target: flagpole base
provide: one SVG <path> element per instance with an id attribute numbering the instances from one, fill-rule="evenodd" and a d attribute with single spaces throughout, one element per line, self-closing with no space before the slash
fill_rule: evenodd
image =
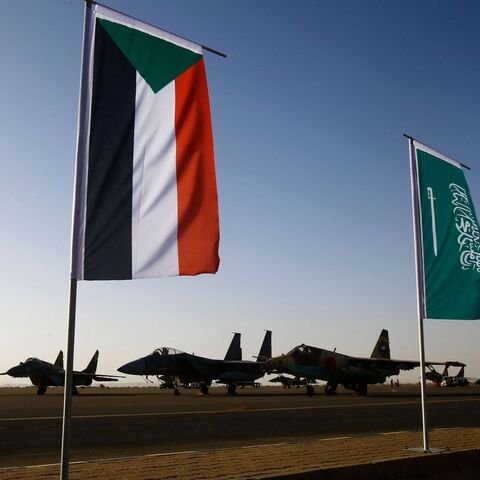
<path id="1" fill-rule="evenodd" d="M 405 450 L 429 454 L 440 454 L 449 451 L 449 447 L 434 448 L 430 448 L 426 449 L 422 447 L 405 447 Z"/>

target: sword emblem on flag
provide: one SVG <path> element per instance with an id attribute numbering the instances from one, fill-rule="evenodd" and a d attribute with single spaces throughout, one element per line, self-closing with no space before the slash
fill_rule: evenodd
<path id="1" fill-rule="evenodd" d="M 431 187 L 427 187 L 427 194 L 428 198 L 430 201 L 431 210 L 432 226 L 432 233 L 433 245 L 434 255 L 437 256 L 437 244 L 436 223 L 435 214 L 434 201 L 436 200 L 433 194 L 433 190 Z"/>

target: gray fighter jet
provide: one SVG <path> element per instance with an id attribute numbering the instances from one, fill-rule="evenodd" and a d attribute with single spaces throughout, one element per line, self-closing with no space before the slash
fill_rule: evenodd
<path id="1" fill-rule="evenodd" d="M 234 395 L 237 386 L 245 382 L 252 382 L 264 375 L 266 365 L 265 360 L 271 357 L 271 331 L 267 331 L 256 362 L 241 360 L 241 348 L 240 352 L 240 359 L 238 359 L 240 336 L 235 334 L 225 360 L 212 359 L 186 353 L 169 347 L 158 348 L 149 355 L 130 362 L 120 367 L 118 371 L 125 374 L 146 376 L 157 376 L 166 375 L 180 379 L 184 383 L 200 383 L 200 389 L 203 394 L 207 394 L 212 381 L 217 380 L 221 383 L 227 384 L 229 393 Z M 178 388 L 174 391 L 178 395 Z M 233 360 L 230 358 L 238 358 Z"/>
<path id="2" fill-rule="evenodd" d="M 63 352 L 60 351 L 55 362 L 53 364 L 37 358 L 30 358 L 16 366 L 11 368 L 6 372 L 0 375 L 8 375 L 15 378 L 29 378 L 34 386 L 37 386 L 37 395 L 44 395 L 49 386 L 64 386 L 65 371 L 63 367 Z M 73 395 L 78 394 L 77 386 L 87 386 L 91 385 L 93 380 L 101 382 L 112 381 L 118 381 L 118 378 L 124 377 L 113 375 L 102 375 L 96 374 L 99 353 L 97 349 L 87 367 L 81 372 L 73 371 Z"/>

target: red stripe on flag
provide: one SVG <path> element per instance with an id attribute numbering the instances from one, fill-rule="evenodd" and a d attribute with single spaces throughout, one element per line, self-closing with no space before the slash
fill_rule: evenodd
<path id="1" fill-rule="evenodd" d="M 176 157 L 178 208 L 178 251 L 180 275 L 194 275 L 202 273 L 214 273 L 218 270 L 219 262 L 218 250 L 219 240 L 219 228 L 217 196 L 212 133 L 207 83 L 203 58 L 175 79 L 175 103 Z"/>

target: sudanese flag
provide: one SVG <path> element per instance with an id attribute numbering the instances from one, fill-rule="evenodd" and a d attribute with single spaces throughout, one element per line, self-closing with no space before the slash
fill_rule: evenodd
<path id="1" fill-rule="evenodd" d="M 219 225 L 212 131 L 207 83 L 201 46 L 97 4 L 91 4 L 87 9 L 85 29 L 76 172 L 71 277 L 82 280 L 113 280 L 213 273 L 218 270 Z"/>

